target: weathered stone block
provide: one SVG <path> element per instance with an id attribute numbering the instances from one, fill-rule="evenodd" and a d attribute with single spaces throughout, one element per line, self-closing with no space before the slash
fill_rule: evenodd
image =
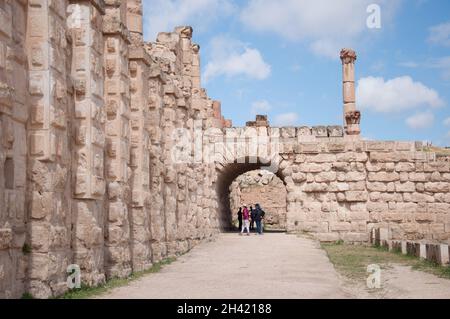
<path id="1" fill-rule="evenodd" d="M 445 193 L 450 192 L 450 183 L 439 182 L 435 182 L 433 183 L 425 183 L 425 190 L 426 192 L 437 193 Z"/>
<path id="2" fill-rule="evenodd" d="M 327 127 L 323 126 L 316 126 L 312 128 L 312 135 L 318 137 L 328 137 L 328 131 Z"/>
<path id="3" fill-rule="evenodd" d="M 345 193 L 346 195 L 346 200 L 350 202 L 363 202 L 367 201 L 368 197 L 368 193 L 367 192 L 359 191 L 349 191 Z"/>
<path id="4" fill-rule="evenodd" d="M 400 183 L 402 182 L 396 182 L 395 184 L 395 188 L 396 192 L 410 192 L 412 193 L 416 191 L 416 188 L 414 183 L 412 182 Z"/>
<path id="5" fill-rule="evenodd" d="M 372 172 L 368 174 L 368 180 L 371 182 L 392 182 L 399 181 L 400 179 L 400 177 L 398 173 L 392 172 L 394 173 L 380 172 L 376 173 Z"/>
<path id="6" fill-rule="evenodd" d="M 11 246 L 13 237 L 12 229 L 8 228 L 2 228 L 4 229 L 0 229 L 0 250 L 8 249 Z"/>
<path id="7" fill-rule="evenodd" d="M 342 126 L 328 126 L 327 128 L 328 132 L 328 136 L 331 137 L 343 137 L 344 135 L 344 131 Z"/>

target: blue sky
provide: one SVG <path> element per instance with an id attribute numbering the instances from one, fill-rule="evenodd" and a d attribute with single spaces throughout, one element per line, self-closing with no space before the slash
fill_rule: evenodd
<path id="1" fill-rule="evenodd" d="M 450 1 L 446 0 L 267 0 L 144 0 L 144 27 L 146 40 L 153 41 L 158 31 L 170 31 L 179 25 L 191 25 L 194 29 L 194 41 L 201 46 L 203 85 L 211 98 L 221 100 L 224 117 L 232 119 L 235 126 L 242 126 L 257 114 L 268 114 L 272 125 L 342 125 L 342 68 L 338 53 L 342 47 L 351 47 L 357 51 L 356 78 L 357 82 L 357 105 L 362 112 L 362 136 L 368 139 L 432 141 L 435 145 L 450 146 Z M 380 23 L 380 28 L 368 28 L 367 19 L 373 17 Z M 378 5 L 381 21 L 377 17 L 373 4 Z"/>

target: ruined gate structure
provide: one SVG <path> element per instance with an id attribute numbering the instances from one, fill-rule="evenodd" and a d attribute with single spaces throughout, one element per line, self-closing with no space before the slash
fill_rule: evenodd
<path id="1" fill-rule="evenodd" d="M 344 126 L 272 128 L 262 116 L 242 128 L 235 128 L 222 116 L 219 102 L 211 100 L 201 86 L 199 46 L 191 42 L 191 27 L 178 27 L 173 33 L 161 33 L 154 43 L 144 43 L 142 33 L 142 4 L 140 0 L 5 0 L 0 2 L 0 298 L 19 297 L 26 291 L 39 298 L 59 295 L 67 291 L 67 266 L 73 264 L 80 266 L 83 284 L 97 285 L 112 277 L 125 277 L 133 271 L 143 270 L 164 258 L 186 252 L 202 241 L 214 239 L 219 232 L 229 226 L 229 186 L 236 177 L 245 172 L 263 167 L 275 173 L 283 180 L 287 190 L 287 230 L 308 232 L 321 240 L 368 241 L 371 228 L 381 226 L 388 228 L 392 239 L 402 238 L 447 241 L 450 233 L 450 164 L 424 151 L 420 143 L 365 141 L 360 138 L 360 113 L 356 109 L 354 93 L 354 63 L 357 55 L 351 50 L 341 51 L 344 74 Z"/>

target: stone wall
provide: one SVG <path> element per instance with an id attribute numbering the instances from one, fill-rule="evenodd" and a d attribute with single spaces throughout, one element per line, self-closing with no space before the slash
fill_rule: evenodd
<path id="1" fill-rule="evenodd" d="M 13 297 L 25 289 L 25 281 L 28 263 L 30 259 L 21 252 L 26 239 L 27 201 L 27 146 L 25 142 L 27 138 L 26 130 L 28 116 L 27 81 L 28 83 L 27 58 L 25 46 L 27 31 L 27 1 L 1 1 L 0 6 L 0 298 Z"/>
<path id="2" fill-rule="evenodd" d="M 179 127 L 194 132 L 195 124 L 203 130 L 213 126 L 219 129 L 229 124 L 200 85 L 199 46 L 191 42 L 192 28 L 178 27 L 174 32 L 161 34 L 155 43 L 144 43 L 142 33 L 142 4 L 140 0 L 69 0 L 59 1 L 43 0 L 23 1 L 7 0 L 0 2 L 0 298 L 19 297 L 26 291 L 41 298 L 63 294 L 67 289 L 67 266 L 74 263 L 80 266 L 84 284 L 97 285 L 112 277 L 126 277 L 132 272 L 146 269 L 161 259 L 186 252 L 201 241 L 213 239 L 218 232 L 217 203 L 214 190 L 215 166 L 198 163 L 180 164 L 172 155 Z"/>
<path id="3" fill-rule="evenodd" d="M 218 164 L 219 181 L 229 175 L 236 177 L 243 173 L 241 169 L 250 170 L 255 168 L 248 164 L 235 164 L 241 157 L 239 150 L 246 147 L 253 152 L 246 154 L 251 158 L 264 158 L 268 145 L 277 144 L 278 158 L 271 158 L 278 164 L 270 168 L 286 183 L 287 195 L 287 231 L 299 231 L 311 233 L 317 238 L 324 241 L 344 240 L 352 242 L 369 240 L 369 233 L 373 227 L 381 227 L 389 229 L 393 239 L 422 239 L 446 242 L 450 237 L 450 164 L 445 161 L 436 161 L 435 154 L 423 151 L 421 143 L 399 142 L 364 141 L 345 135 L 338 136 L 342 129 L 310 128 L 304 127 L 257 129 L 249 127 L 227 129 L 224 136 L 233 136 L 236 153 L 223 152 L 223 160 Z M 248 146 L 245 139 L 252 132 L 266 143 L 257 142 L 253 148 Z M 219 190 L 219 197 L 225 192 L 226 183 Z M 256 166 L 262 165 L 254 161 Z"/>
<path id="4" fill-rule="evenodd" d="M 355 143 L 344 153 L 325 152 L 317 154 L 300 153 L 294 160 L 295 164 L 291 165 L 286 172 L 288 187 L 294 191 L 288 194 L 288 218 L 289 228 L 315 232 L 317 237 L 323 240 L 333 240 L 342 239 L 350 241 L 367 241 L 367 234 L 373 226 L 389 228 L 393 239 L 424 239 L 440 241 L 448 240 L 450 233 L 449 173 L 448 163 L 430 162 L 426 153 L 415 151 L 412 147 L 406 151 L 407 144 L 395 143 L 367 142 L 365 143 Z"/>
<path id="5" fill-rule="evenodd" d="M 237 226 L 237 210 L 244 205 L 255 207 L 258 202 L 266 213 L 264 223 L 265 228 L 269 230 L 282 230 L 286 229 L 286 188 L 281 179 L 274 174 L 270 172 L 262 170 L 248 172 L 240 176 L 234 181 L 230 187 L 230 198 L 231 202 L 230 207 L 233 214 L 233 224 Z"/>

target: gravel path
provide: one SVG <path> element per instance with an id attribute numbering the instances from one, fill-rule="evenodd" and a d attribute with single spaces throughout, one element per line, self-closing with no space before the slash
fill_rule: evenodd
<path id="1" fill-rule="evenodd" d="M 400 265 L 392 265 L 389 269 L 382 272 L 382 289 L 369 290 L 365 283 L 352 281 L 338 275 L 325 253 L 315 241 L 293 235 L 281 234 L 266 234 L 262 236 L 240 236 L 236 234 L 221 234 L 217 241 L 206 243 L 196 247 L 189 253 L 179 258 L 174 263 L 164 267 L 159 273 L 149 275 L 124 287 L 117 288 L 98 298 L 140 299 L 265 299 L 354 298 L 374 299 L 383 298 L 391 299 L 402 298 L 450 298 L 450 280 L 442 279 L 435 276 Z"/>
<path id="2" fill-rule="evenodd" d="M 149 275 L 125 287 L 118 288 L 100 298 L 145 298 L 156 299 L 160 298 L 195 299 L 227 299 L 236 298 L 241 299 L 294 298 L 348 298 L 353 297 L 344 291 L 342 283 L 325 253 L 316 242 L 293 235 L 281 234 L 265 234 L 261 236 L 254 235 L 241 237 L 236 234 L 221 234 L 218 240 L 198 246 L 172 264 L 164 267 L 161 272 Z"/>

